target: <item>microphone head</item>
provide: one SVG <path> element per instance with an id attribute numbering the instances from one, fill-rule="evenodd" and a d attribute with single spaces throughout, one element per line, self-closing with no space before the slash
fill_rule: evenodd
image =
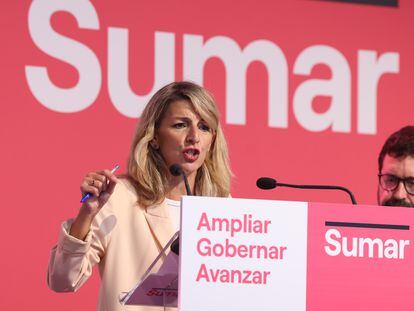
<path id="1" fill-rule="evenodd" d="M 277 182 L 275 179 L 268 177 L 260 177 L 256 182 L 257 187 L 261 189 L 268 190 L 276 188 L 277 184 Z"/>
<path id="2" fill-rule="evenodd" d="M 175 164 L 171 165 L 169 169 L 171 174 L 174 176 L 179 176 L 181 175 L 183 171 L 180 165 L 178 164 Z"/>
<path id="3" fill-rule="evenodd" d="M 177 255 L 179 255 L 179 237 L 177 237 L 172 243 L 170 247 L 171 251 Z"/>

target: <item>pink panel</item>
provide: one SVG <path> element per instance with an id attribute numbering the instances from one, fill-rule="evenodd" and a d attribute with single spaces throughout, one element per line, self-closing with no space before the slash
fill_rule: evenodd
<path id="1" fill-rule="evenodd" d="M 318 310 L 330 310 L 334 309 L 338 311 L 347 310 L 414 310 L 414 300 L 412 294 L 414 290 L 414 246 L 412 240 L 414 225 L 414 211 L 410 209 L 372 206 L 361 206 L 309 203 L 309 211 L 307 307 L 307 311 Z M 325 234 L 329 229 L 334 229 L 340 232 L 341 238 L 335 237 L 335 241 L 343 244 L 343 237 L 347 237 L 347 250 L 352 250 L 352 240 L 361 238 L 378 239 L 385 245 L 387 240 L 393 239 L 400 244 L 405 244 L 400 240 L 408 240 L 410 244 L 404 247 L 404 252 L 387 252 L 391 254 L 397 254 L 405 258 L 392 259 L 379 256 L 385 252 L 379 252 L 378 243 L 373 248 L 373 257 L 369 258 L 368 245 L 364 246 L 364 253 L 356 252 L 354 256 L 346 257 L 342 252 L 336 256 L 329 256 L 325 250 L 326 245 L 332 250 L 337 249 L 326 241 Z M 341 222 L 357 224 L 372 224 L 408 226 L 410 230 L 369 228 L 343 227 L 338 225 L 326 226 L 325 222 Z"/>

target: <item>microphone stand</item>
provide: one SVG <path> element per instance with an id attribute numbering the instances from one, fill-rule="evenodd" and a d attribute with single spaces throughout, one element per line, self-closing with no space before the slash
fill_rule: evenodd
<path id="1" fill-rule="evenodd" d="M 171 174 L 174 176 L 179 176 L 181 175 L 184 181 L 186 189 L 187 195 L 191 196 L 193 195 L 190 188 L 187 177 L 181 166 L 178 164 L 172 164 L 169 169 Z M 175 253 L 178 257 L 179 253 L 179 235 L 172 243 L 170 247 L 171 251 Z"/>
<path id="2" fill-rule="evenodd" d="M 351 201 L 353 205 L 357 205 L 357 203 L 353 194 L 350 190 L 344 187 L 340 186 L 320 185 L 298 185 L 282 183 L 277 183 L 277 186 L 281 187 L 285 187 L 301 189 L 310 189 L 329 190 L 338 190 L 345 191 L 350 197 Z"/>
<path id="3" fill-rule="evenodd" d="M 285 187 L 301 189 L 306 189 L 329 190 L 338 190 L 346 192 L 350 197 L 351 201 L 353 205 L 357 205 L 356 199 L 351 191 L 345 187 L 332 185 L 297 185 L 293 184 L 281 183 L 277 182 L 275 179 L 267 177 L 262 177 L 257 180 L 256 185 L 261 189 L 268 190 L 273 189 L 279 186 L 280 187 Z"/>

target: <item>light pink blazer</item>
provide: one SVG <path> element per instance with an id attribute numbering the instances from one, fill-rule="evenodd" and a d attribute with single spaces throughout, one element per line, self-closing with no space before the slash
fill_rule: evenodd
<path id="1" fill-rule="evenodd" d="M 119 300 L 120 293 L 129 291 L 136 284 L 152 262 L 174 233 L 168 208 L 165 202 L 159 205 L 143 208 L 137 204 L 137 194 L 128 181 L 122 180 L 117 185 L 110 199 L 96 216 L 85 241 L 78 240 L 68 234 L 72 221 L 71 219 L 63 223 L 59 236 L 57 245 L 52 249 L 48 269 L 48 284 L 51 289 L 58 292 L 75 291 L 82 286 L 91 274 L 93 265 L 98 264 L 101 277 L 101 284 L 97 310 L 105 311 L 132 310 L 148 311 L 162 310 L 162 308 L 127 306 L 120 305 Z"/>

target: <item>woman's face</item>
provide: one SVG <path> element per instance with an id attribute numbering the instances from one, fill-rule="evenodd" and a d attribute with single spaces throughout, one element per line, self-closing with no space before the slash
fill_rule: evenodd
<path id="1" fill-rule="evenodd" d="M 209 152 L 213 139 L 213 132 L 194 110 L 189 102 L 185 100 L 180 100 L 171 103 L 168 108 L 163 117 L 158 128 L 153 142 L 158 146 L 158 150 L 169 168 L 173 164 L 179 164 L 189 177 L 195 177 L 197 171 L 202 165 Z"/>

